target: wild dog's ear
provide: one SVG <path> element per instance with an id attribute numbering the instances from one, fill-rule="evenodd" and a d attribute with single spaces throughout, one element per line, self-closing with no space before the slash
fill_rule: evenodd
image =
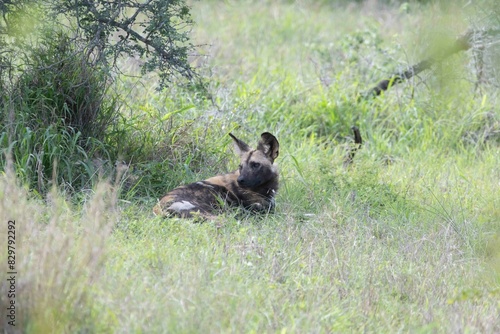
<path id="1" fill-rule="evenodd" d="M 245 143 L 234 136 L 233 134 L 229 133 L 229 136 L 233 139 L 234 143 L 234 147 L 236 154 L 240 155 L 251 150 L 249 146 Z"/>
<path id="2" fill-rule="evenodd" d="M 279 153 L 279 143 L 275 137 L 275 136 L 270 133 L 266 132 L 261 135 L 261 139 L 258 144 L 257 149 L 263 152 L 271 161 L 272 163 L 278 157 Z"/>

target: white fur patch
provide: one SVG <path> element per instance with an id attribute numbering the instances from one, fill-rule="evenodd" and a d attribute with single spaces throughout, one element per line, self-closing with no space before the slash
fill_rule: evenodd
<path id="1" fill-rule="evenodd" d="M 211 188 L 213 189 L 214 188 L 213 186 L 200 181 L 198 182 L 196 182 L 196 184 Z"/>
<path id="2" fill-rule="evenodd" d="M 187 201 L 183 201 L 179 202 L 175 202 L 167 209 L 170 210 L 176 211 L 178 212 L 187 211 L 192 209 L 196 207 L 196 206 L 191 203 Z"/>

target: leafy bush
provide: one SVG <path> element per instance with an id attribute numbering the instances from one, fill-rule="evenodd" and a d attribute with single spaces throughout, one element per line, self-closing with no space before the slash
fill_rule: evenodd
<path id="1" fill-rule="evenodd" d="M 48 32 L 43 36 L 38 45 L 25 55 L 25 68 L 13 85 L 10 94 L 5 92 L 3 98 L 5 102 L 0 115 L 4 126 L 1 130 L 0 137 L 3 148 L 10 148 L 19 176 L 25 181 L 42 192 L 47 189 L 48 181 L 55 176 L 57 182 L 79 189 L 89 185 L 90 179 L 98 172 L 91 159 L 98 158 L 110 161 L 114 154 L 111 146 L 106 144 L 109 129 L 116 123 L 118 112 L 117 100 L 110 95 L 110 82 L 106 70 L 94 67 L 88 63 L 82 48 L 62 32 Z M 2 153 L 1 162 L 5 163 L 5 157 Z"/>
<path id="2" fill-rule="evenodd" d="M 44 36 L 42 43 L 30 53 L 26 68 L 21 75 L 14 88 L 15 104 L 23 107 L 23 122 L 33 129 L 44 129 L 59 122 L 62 127 L 70 127 L 81 133 L 80 144 L 88 138 L 103 140 L 107 130 L 117 117 L 116 106 L 113 100 L 107 101 L 110 80 L 106 70 L 90 65 L 83 49 L 71 41 L 67 35 L 61 32 Z"/>
<path id="3" fill-rule="evenodd" d="M 106 66 L 111 72 L 120 73 L 124 69 L 119 66 L 121 57 L 137 57 L 145 61 L 140 65 L 143 73 L 155 72 L 158 76 L 160 87 L 168 86 L 175 78 L 194 79 L 197 75 L 188 60 L 189 53 L 195 48 L 189 41 L 190 28 L 193 23 L 190 14 L 190 7 L 182 0 L 165 1 L 161 0 L 152 0 L 145 3 L 130 0 L 120 2 L 105 0 L 92 1 L 86 0 L 67 1 L 55 0 L 22 0 L 14 3 L 9 1 L 0 4 L 0 45 L 5 42 L 4 36 L 20 38 L 21 31 L 31 30 L 35 31 L 48 25 L 65 30 L 70 29 L 73 37 L 86 47 L 86 53 L 94 64 Z M 13 49 L 9 48 L 6 53 L 11 57 Z"/>

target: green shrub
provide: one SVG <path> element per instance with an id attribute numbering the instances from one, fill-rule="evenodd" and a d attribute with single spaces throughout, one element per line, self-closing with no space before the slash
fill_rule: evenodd
<path id="1" fill-rule="evenodd" d="M 112 126 L 116 124 L 118 112 L 117 100 L 110 95 L 111 83 L 106 69 L 92 66 L 85 50 L 74 43 L 65 33 L 50 31 L 43 35 L 37 45 L 24 54 L 24 68 L 12 85 L 11 91 L 4 91 L 2 98 L 4 102 L 0 115 L 3 126 L 0 130 L 0 139 L 4 150 L 0 162 L 5 165 L 5 153 L 10 152 L 21 180 L 42 192 L 46 191 L 50 179 L 75 189 L 86 187 L 102 165 L 97 166 L 92 160 L 98 158 L 108 163 L 115 157 L 111 146 L 107 144 Z"/>
<path id="2" fill-rule="evenodd" d="M 17 104 L 25 107 L 25 111 L 22 115 L 24 123 L 33 129 L 44 128 L 58 122 L 63 127 L 72 127 L 81 133 L 82 141 L 91 138 L 101 140 L 105 139 L 106 131 L 117 115 L 115 105 L 107 101 L 110 84 L 109 79 L 109 74 L 106 70 L 92 66 L 84 50 L 75 45 L 67 35 L 61 32 L 45 36 L 41 44 L 30 53 L 26 68 L 21 75 L 14 90 L 17 96 Z"/>

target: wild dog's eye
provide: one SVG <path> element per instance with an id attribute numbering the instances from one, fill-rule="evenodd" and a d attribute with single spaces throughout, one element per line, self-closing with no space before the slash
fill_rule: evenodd
<path id="1" fill-rule="evenodd" d="M 261 164 L 256 162 L 252 162 L 251 165 L 252 168 L 255 169 L 259 168 Z"/>
<path id="2" fill-rule="evenodd" d="M 241 163 L 238 167 L 240 171 L 241 170 L 243 166 L 242 165 Z"/>

